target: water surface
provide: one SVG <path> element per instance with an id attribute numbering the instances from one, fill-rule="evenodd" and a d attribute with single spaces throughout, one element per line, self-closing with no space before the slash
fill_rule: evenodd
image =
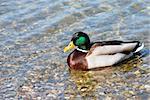
<path id="1" fill-rule="evenodd" d="M 39 100 L 62 99 L 116 99 L 116 98 L 121 100 L 126 98 L 147 100 L 149 98 L 150 88 L 150 77 L 149 56 L 139 58 L 138 56 L 129 61 L 124 64 L 98 71 L 94 71 L 84 72 L 69 70 L 66 61 L 67 55 L 70 53 L 63 53 L 63 48 L 69 41 L 73 33 L 77 31 L 83 31 L 89 34 L 90 38 L 94 41 L 97 40 L 111 40 L 115 39 L 122 40 L 138 40 L 145 43 L 145 49 L 149 48 L 150 44 L 149 27 L 150 29 L 150 15 L 149 0 L 78 0 L 22 0 L 18 1 L 14 0 L 1 0 L 0 3 L 0 99 L 12 99 L 27 100 L 34 99 Z"/>

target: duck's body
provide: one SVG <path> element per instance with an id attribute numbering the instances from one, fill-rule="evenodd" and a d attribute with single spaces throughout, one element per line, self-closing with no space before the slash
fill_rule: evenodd
<path id="1" fill-rule="evenodd" d="M 104 41 L 102 42 L 88 43 L 88 44 L 87 48 L 83 49 L 82 46 L 85 46 L 82 44 L 81 46 L 77 48 L 68 56 L 67 61 L 68 64 L 71 69 L 82 70 L 88 70 L 101 67 L 111 66 L 120 62 L 130 57 L 133 53 L 137 52 L 143 48 L 143 45 L 139 44 L 141 43 L 137 41 L 126 42 L 120 41 Z"/>

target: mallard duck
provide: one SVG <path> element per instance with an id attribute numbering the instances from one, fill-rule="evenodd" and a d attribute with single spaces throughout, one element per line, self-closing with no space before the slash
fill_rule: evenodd
<path id="1" fill-rule="evenodd" d="M 111 66 L 116 64 L 128 58 L 133 54 L 140 51 L 144 46 L 143 44 L 138 41 L 133 41 L 127 42 L 115 40 L 113 41 L 108 41 L 94 42 L 90 42 L 90 38 L 89 37 L 86 33 L 82 32 L 78 32 L 74 33 L 70 43 L 69 44 L 69 45 L 64 48 L 64 52 L 66 52 L 72 49 L 74 49 L 75 50 L 71 53 L 69 55 L 67 59 L 68 66 L 72 69 L 79 70 L 88 70 L 102 67 Z"/>

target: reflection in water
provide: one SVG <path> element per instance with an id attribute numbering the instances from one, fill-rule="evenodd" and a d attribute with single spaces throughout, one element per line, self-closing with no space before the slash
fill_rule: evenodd
<path id="1" fill-rule="evenodd" d="M 142 63 L 142 58 L 141 60 L 140 56 L 136 55 L 135 56 L 123 62 L 123 64 L 118 65 L 116 68 L 120 69 L 120 71 L 127 72 L 131 70 L 136 67 L 140 66 Z"/>
<path id="2" fill-rule="evenodd" d="M 70 70 L 71 78 L 75 83 L 77 88 L 77 93 L 78 93 L 83 97 L 90 97 L 95 98 L 95 92 L 94 94 L 97 84 L 97 79 L 96 81 L 93 77 L 93 73 L 91 72 L 78 71 L 72 70 L 71 72 Z"/>
<path id="3" fill-rule="evenodd" d="M 97 90 L 96 90 L 100 82 L 98 81 L 104 82 L 105 78 L 104 76 L 105 76 L 103 72 L 103 75 L 100 76 L 100 71 L 96 74 L 95 72 L 91 71 L 82 71 L 70 70 L 70 74 L 71 78 L 72 79 L 76 86 L 76 91 L 75 89 L 76 96 L 77 94 L 79 95 L 83 98 L 87 98 L 94 99 L 98 98 L 96 94 L 97 92 Z M 77 95 L 76 97 L 78 97 Z"/>
<path id="4" fill-rule="evenodd" d="M 111 85 L 112 87 L 115 84 L 129 84 L 121 77 L 123 76 L 116 75 L 116 73 L 123 72 L 123 73 L 125 72 L 126 73 L 135 68 L 136 70 L 140 70 L 136 68 L 138 67 L 136 66 L 140 66 L 142 63 L 142 58 L 141 60 L 139 56 L 134 57 L 134 58 L 127 61 L 119 65 L 110 67 L 107 67 L 103 69 L 98 69 L 90 71 L 83 71 L 71 70 L 70 68 L 70 74 L 71 78 L 76 86 L 76 89 L 72 90 L 75 92 L 73 93 L 75 97 L 73 98 L 79 97 L 77 96 L 78 94 L 84 98 L 96 99 L 100 98 L 96 95 L 101 95 L 103 98 L 109 98 L 107 97 L 114 94 L 115 92 L 111 90 L 103 90 L 103 86 Z M 127 95 L 132 95 L 132 92 L 130 91 L 123 91 L 121 92 Z M 70 91 L 69 89 L 68 87 L 68 91 Z M 103 96 L 106 94 L 107 96 Z M 138 75 L 140 73 L 139 71 Z M 133 75 L 134 77 L 134 74 Z"/>

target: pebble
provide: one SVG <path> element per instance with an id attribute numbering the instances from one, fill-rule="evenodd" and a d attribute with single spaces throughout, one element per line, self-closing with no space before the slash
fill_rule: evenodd
<path id="1" fill-rule="evenodd" d="M 150 85 L 146 85 L 144 86 L 148 92 L 149 90 L 150 92 Z"/>
<path id="2" fill-rule="evenodd" d="M 42 98 L 41 97 L 37 97 L 37 100 L 42 100 Z"/>
<path id="3" fill-rule="evenodd" d="M 138 70 L 134 72 L 135 75 L 140 76 L 141 74 L 139 70 Z"/>

